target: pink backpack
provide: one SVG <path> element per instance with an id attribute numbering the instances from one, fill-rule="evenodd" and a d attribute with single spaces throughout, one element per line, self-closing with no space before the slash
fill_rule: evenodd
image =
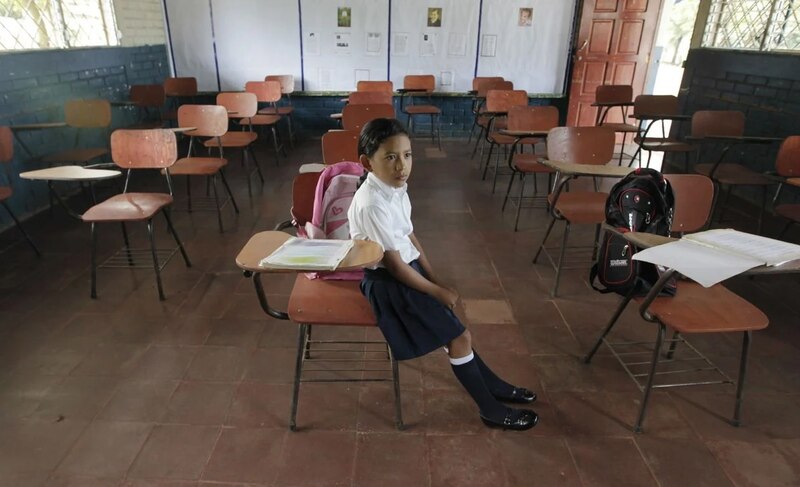
<path id="1" fill-rule="evenodd" d="M 359 180 L 364 175 L 364 167 L 358 162 L 341 162 L 327 166 L 321 173 L 316 187 L 312 217 L 311 221 L 306 223 L 304 232 L 308 239 L 350 239 L 348 216 L 348 211 L 354 195 L 357 189 Z M 318 273 L 307 273 L 308 278 L 315 278 L 339 280 L 360 280 L 363 276 L 363 270 L 353 271 Z"/>

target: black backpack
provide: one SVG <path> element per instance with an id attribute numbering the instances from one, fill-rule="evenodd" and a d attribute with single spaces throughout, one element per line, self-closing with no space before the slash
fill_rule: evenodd
<path id="1" fill-rule="evenodd" d="M 647 168 L 641 168 L 633 171 L 612 187 L 606 203 L 606 224 L 622 233 L 632 231 L 652 233 L 664 236 L 670 235 L 674 206 L 674 194 L 669 183 L 659 171 Z M 658 280 L 660 273 L 654 264 L 636 261 L 630 257 L 639 250 L 622 237 L 612 232 L 605 232 L 600 247 L 596 261 L 590 272 L 590 283 L 594 289 L 602 293 L 614 292 L 626 296 L 644 296 Z M 662 294 L 674 295 L 676 289 L 674 281 L 665 285 Z M 598 288 L 595 284 L 595 277 L 605 289 Z"/>

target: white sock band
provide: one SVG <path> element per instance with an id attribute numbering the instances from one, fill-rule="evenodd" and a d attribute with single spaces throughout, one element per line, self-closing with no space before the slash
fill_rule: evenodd
<path id="1" fill-rule="evenodd" d="M 443 348 L 445 352 L 445 353 L 449 354 L 449 348 L 447 346 L 443 346 Z"/>
<path id="2" fill-rule="evenodd" d="M 450 358 L 449 360 L 452 365 L 462 365 L 467 363 L 474 359 L 474 354 L 475 353 L 471 352 L 469 354 L 463 357 L 455 358 Z"/>

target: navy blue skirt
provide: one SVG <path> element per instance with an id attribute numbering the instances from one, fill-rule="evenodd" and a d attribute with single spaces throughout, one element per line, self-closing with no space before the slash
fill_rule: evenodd
<path id="1" fill-rule="evenodd" d="M 456 315 L 433 297 L 409 287 L 397 280 L 384 268 L 366 269 L 361 285 L 362 292 L 368 299 L 374 311 L 379 326 L 396 360 L 406 360 L 422 356 L 446 345 L 464 332 L 465 328 Z M 411 267 L 427 278 L 427 277 L 417 260 L 410 262 Z"/>

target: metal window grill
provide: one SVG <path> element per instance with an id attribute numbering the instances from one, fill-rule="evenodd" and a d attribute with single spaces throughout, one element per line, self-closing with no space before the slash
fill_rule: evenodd
<path id="1" fill-rule="evenodd" d="M 800 50 L 800 0 L 712 0 L 710 7 L 702 44 L 706 47 L 767 51 L 772 50 Z"/>
<path id="2" fill-rule="evenodd" d="M 35 49 L 46 49 L 97 46 L 109 46 L 118 44 L 112 0 L 0 0 L 0 51 Z"/>

